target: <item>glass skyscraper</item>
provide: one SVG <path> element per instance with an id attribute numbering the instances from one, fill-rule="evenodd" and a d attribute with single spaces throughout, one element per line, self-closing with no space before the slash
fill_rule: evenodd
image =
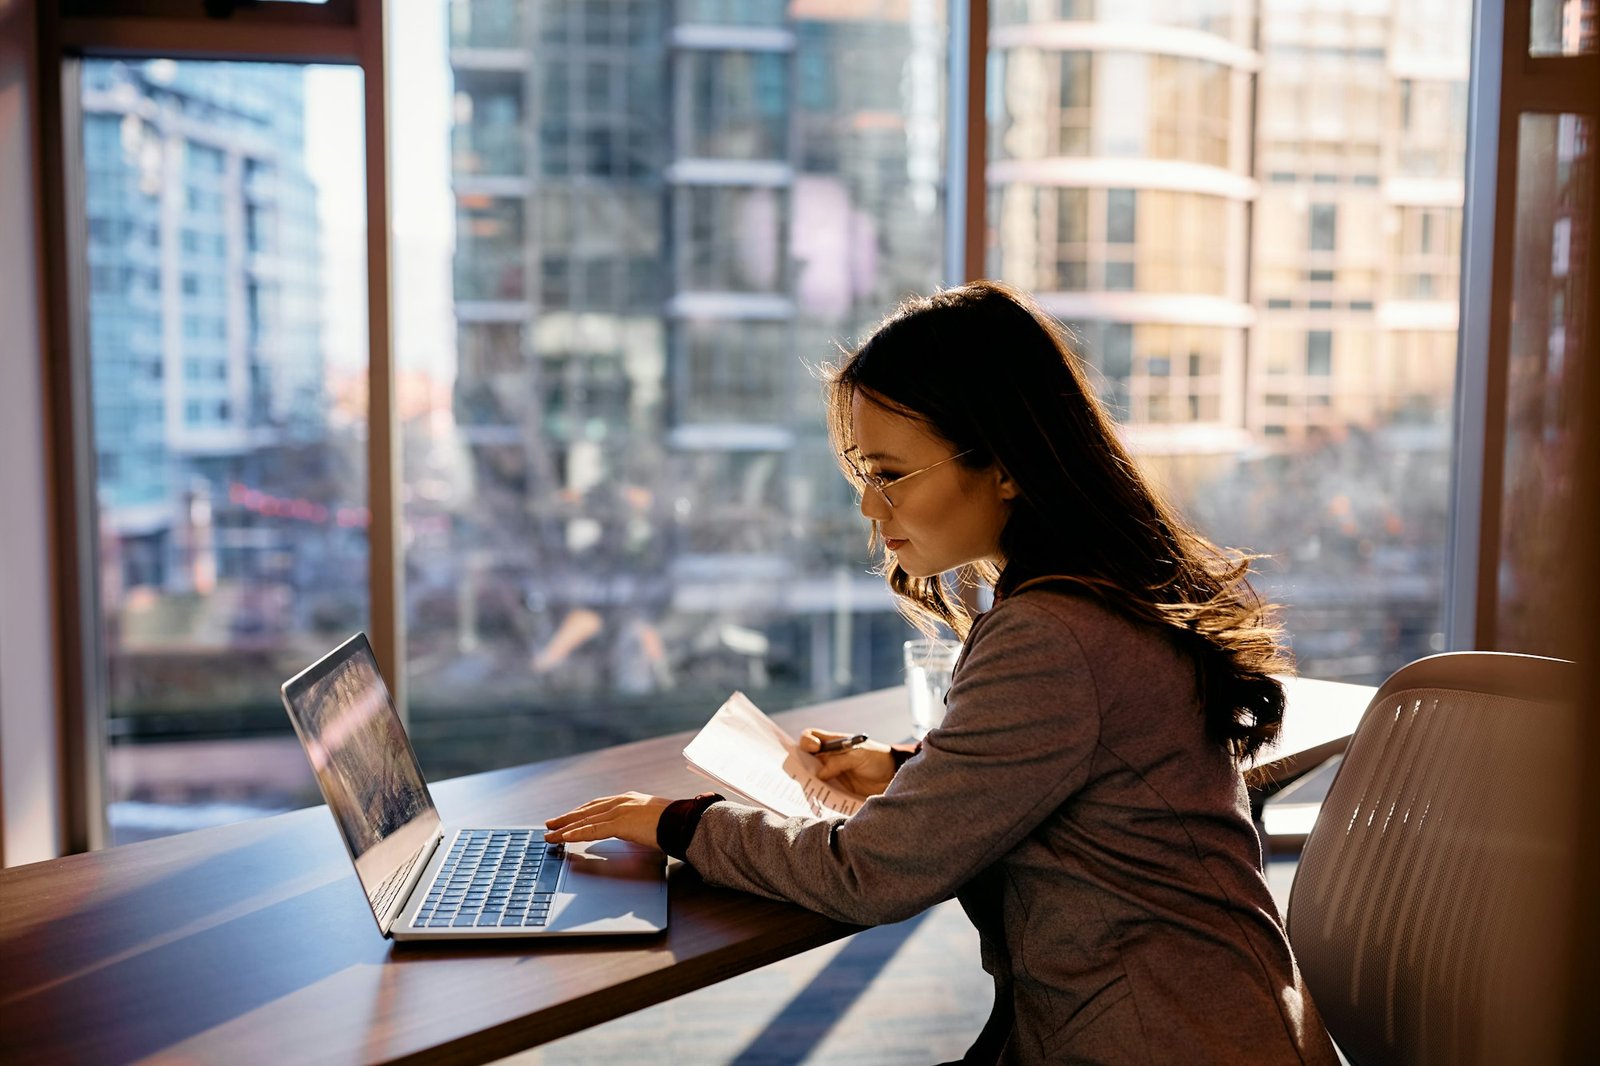
<path id="1" fill-rule="evenodd" d="M 410 590 L 415 612 L 435 603 L 442 624 L 413 623 L 411 657 L 425 665 L 468 633 L 489 690 L 503 684 L 578 717 L 631 716 L 608 705 L 648 697 L 652 713 L 681 703 L 681 725 L 696 724 L 733 687 L 763 691 L 769 707 L 895 681 L 904 626 L 865 558 L 865 535 L 826 442 L 815 370 L 835 341 L 860 336 L 902 296 L 938 285 L 942 246 L 943 8 L 936 2 L 869 4 L 458 0 L 449 7 L 454 103 L 452 178 L 457 214 L 454 272 L 459 359 L 454 416 L 473 461 L 473 498 L 457 529 L 457 567 L 417 566 L 430 575 Z M 449 699 L 422 668 L 414 685 L 418 700 Z M 614 723 L 619 736 L 653 724 L 631 719 Z"/>
<path id="2" fill-rule="evenodd" d="M 771 682 L 812 698 L 897 679 L 891 649 L 904 630 L 866 570 L 860 522 L 827 454 L 809 367 L 860 336 L 904 295 L 939 285 L 945 12 L 935 3 L 680 3 L 459 0 L 451 5 L 457 231 L 458 416 L 477 461 L 475 533 L 491 546 L 483 564 L 545 610 L 547 631 L 505 632 L 506 650 L 530 646 L 536 675 L 607 689 L 601 668 L 574 669 L 568 653 L 627 663 L 639 693 L 683 681 L 689 663 L 708 686 Z M 1433 533 L 1445 510 L 1465 122 L 1467 6 L 1449 2 L 1303 5 L 1267 0 L 1113 4 L 1074 0 L 1007 0 L 991 5 L 988 107 L 988 271 L 1031 292 L 1070 329 L 1136 453 L 1214 537 L 1266 550 L 1265 587 L 1286 601 L 1304 668 L 1370 680 L 1437 641 L 1443 548 Z M 1377 472 L 1367 454 L 1379 438 L 1394 468 Z M 1346 538 L 1357 513 L 1377 537 Z M 639 670 L 640 649 L 660 649 L 651 670 Z"/>
<path id="3" fill-rule="evenodd" d="M 112 571 L 119 583 L 168 590 L 210 588 L 218 576 L 270 564 L 271 544 L 218 535 L 217 526 L 239 516 L 242 492 L 259 492 L 275 457 L 324 436 L 328 409 L 321 338 L 318 231 L 314 192 L 304 169 L 304 72 L 288 66 L 225 67 L 156 60 L 132 63 L 102 61 L 85 64 L 83 92 L 91 316 L 92 388 L 102 523 L 121 564 Z"/>

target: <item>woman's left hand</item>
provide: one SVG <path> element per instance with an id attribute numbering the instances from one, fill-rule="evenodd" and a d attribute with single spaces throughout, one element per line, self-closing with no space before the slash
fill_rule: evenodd
<path id="1" fill-rule="evenodd" d="M 656 832 L 661 813 L 671 801 L 665 798 L 634 792 L 594 799 L 564 814 L 546 821 L 545 841 L 552 843 L 565 843 L 615 838 L 652 847 L 657 845 Z"/>

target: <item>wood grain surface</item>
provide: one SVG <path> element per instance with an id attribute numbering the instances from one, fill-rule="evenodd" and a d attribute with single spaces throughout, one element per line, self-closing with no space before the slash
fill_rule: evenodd
<path id="1" fill-rule="evenodd" d="M 669 931 L 647 937 L 399 945 L 380 936 L 326 808 L 318 808 L 0 871 L 0 1062 L 67 1062 L 483 1062 L 547 1041 L 842 937 L 855 930 L 799 908 L 706 886 L 686 866 L 672 864 Z M 500 824 L 541 820 L 601 793 L 632 789 L 681 796 L 705 790 L 707 783 L 682 765 L 687 732 L 553 761 L 461 778 L 431 788 L 446 822 Z M 901 693 L 889 690 L 778 716 L 794 732 L 808 723 L 899 736 L 907 721 Z"/>
<path id="2" fill-rule="evenodd" d="M 380 936 L 326 808 L 317 808 L 0 871 L 0 1061 L 67 1063 L 180 1062 L 277 1063 L 485 1062 L 533 1046 L 835 940 L 856 930 L 795 906 L 706 886 L 687 866 L 672 864 L 668 932 L 635 938 L 396 944 Z M 707 783 L 684 767 L 680 751 L 692 734 L 682 733 L 577 756 L 456 779 L 433 787 L 434 799 L 447 823 L 534 823 L 596 795 L 630 789 L 680 797 L 705 790 Z M 899 738 L 910 720 L 902 691 L 891 689 L 774 716 L 792 732 L 809 725 Z M 1317 692 L 1330 724 L 1305 733 L 1308 740 L 1339 732 L 1353 702 L 1366 703 L 1355 685 L 1349 693 Z"/>

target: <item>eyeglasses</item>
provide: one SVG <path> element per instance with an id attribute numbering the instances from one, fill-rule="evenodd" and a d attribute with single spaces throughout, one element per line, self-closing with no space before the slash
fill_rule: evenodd
<path id="1" fill-rule="evenodd" d="M 896 486 L 912 478 L 971 454 L 974 449 L 968 449 L 937 462 L 891 479 L 886 479 L 881 476 L 869 473 L 862 469 L 857 459 L 846 453 L 843 457 L 860 484 L 860 491 L 864 492 L 867 487 L 873 490 L 891 510 L 896 506 L 888 491 L 891 487 Z"/>

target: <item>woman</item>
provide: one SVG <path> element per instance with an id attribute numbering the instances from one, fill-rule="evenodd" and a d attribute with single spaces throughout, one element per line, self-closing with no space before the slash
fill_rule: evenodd
<path id="1" fill-rule="evenodd" d="M 1247 582 L 1248 557 L 1223 552 L 1180 522 L 1135 468 L 1056 326 L 1022 294 L 984 281 L 906 303 L 829 378 L 830 430 L 884 555 L 888 583 L 913 621 L 945 623 L 965 638 L 942 722 L 908 759 L 876 741 L 824 759 L 825 773 L 875 797 L 848 821 L 786 818 L 709 795 L 678 801 L 636 794 L 598 799 L 547 823 L 553 842 L 617 837 L 663 846 L 715 883 L 795 902 L 847 923 L 897 922 L 955 894 L 980 933 L 984 966 L 996 980 L 995 1009 L 966 1062 L 1336 1062 L 1300 977 L 1265 881 L 1239 765 L 1278 733 L 1283 710 L 1277 633 Z M 942 574 L 994 583 L 995 607 L 975 620 Z M 809 751 L 830 734 L 808 729 L 801 742 Z"/>

